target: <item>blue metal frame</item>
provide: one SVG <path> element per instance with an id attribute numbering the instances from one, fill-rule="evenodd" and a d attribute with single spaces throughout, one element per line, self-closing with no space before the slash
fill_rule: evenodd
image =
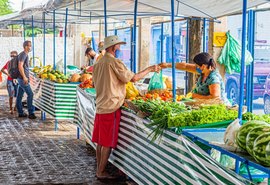
<path id="1" fill-rule="evenodd" d="M 206 41 L 206 18 L 203 18 L 203 52 L 207 52 Z"/>
<path id="2" fill-rule="evenodd" d="M 35 60 L 34 47 L 34 17 L 32 14 L 32 52 L 33 62 L 33 66 L 35 66 Z"/>
<path id="3" fill-rule="evenodd" d="M 246 41 L 246 22 L 247 4 L 247 0 L 243 0 L 243 4 L 242 19 L 242 43 L 241 60 L 241 65 L 240 82 L 240 93 L 239 102 L 238 117 L 241 121 L 242 119 L 242 110 L 244 99 L 244 81 L 245 59 Z"/>
<path id="4" fill-rule="evenodd" d="M 46 24 L 45 17 L 45 13 L 43 13 L 43 66 L 45 66 L 46 62 L 46 38 L 45 40 L 46 32 Z"/>
<path id="5" fill-rule="evenodd" d="M 130 30 L 131 34 L 131 42 L 130 57 L 130 68 L 133 72 L 133 28 L 132 25 L 130 29 L 132 30 Z"/>
<path id="6" fill-rule="evenodd" d="M 253 81 L 254 65 L 254 61 L 250 64 L 252 65 L 247 66 L 246 75 L 247 73 L 246 81 L 247 79 L 246 85 L 247 83 L 247 102 L 248 112 L 252 112 L 253 108 Z M 253 10 L 249 10 L 248 15 L 248 49 L 254 59 L 254 45 L 255 27 L 255 13 Z"/>
<path id="7" fill-rule="evenodd" d="M 26 37 L 25 34 L 25 20 L 23 20 L 23 34 L 24 42 Z"/>
<path id="8" fill-rule="evenodd" d="M 92 36 L 92 48 L 95 52 L 96 50 L 95 41 L 93 31 L 91 32 Z"/>
<path id="9" fill-rule="evenodd" d="M 174 19 L 175 21 L 174 8 L 174 0 L 171 0 L 171 27 L 172 43 L 171 41 L 172 45 L 172 71 L 173 87 L 173 101 L 177 100 L 176 99 L 176 77 L 175 60 L 175 43 L 174 39 L 175 33 L 174 34 L 175 30 L 174 31 L 175 27 L 175 24 Z"/>
<path id="10" fill-rule="evenodd" d="M 104 25 L 105 29 L 105 37 L 109 36 L 107 34 L 108 31 L 107 28 L 107 2 L 108 1 L 104 0 L 104 17 L 105 27 Z"/>
<path id="11" fill-rule="evenodd" d="M 186 22 L 187 20 L 186 25 L 186 63 L 190 62 L 189 61 L 189 21 L 187 18 Z M 189 93 L 187 92 L 188 88 L 188 72 L 185 72 L 185 94 Z"/>
<path id="12" fill-rule="evenodd" d="M 64 73 L 66 76 L 66 70 L 67 56 L 66 57 L 67 53 L 66 51 L 67 47 L 67 39 L 66 41 L 67 37 L 66 39 L 67 35 L 67 26 L 68 12 L 68 8 L 66 8 L 66 14 L 65 21 L 64 36 Z"/>
<path id="13" fill-rule="evenodd" d="M 163 45 L 164 39 L 164 23 L 161 23 L 161 35 L 160 39 L 161 39 L 160 45 L 161 49 L 161 55 L 160 58 L 162 64 L 163 61 L 163 47 L 164 43 Z"/>
<path id="14" fill-rule="evenodd" d="M 247 159 L 244 157 L 238 155 L 223 148 L 219 146 L 214 145 L 204 139 L 197 136 L 192 133 L 201 132 L 199 133 L 203 132 L 208 133 L 206 132 L 212 133 L 221 132 L 225 132 L 226 130 L 226 128 L 209 128 L 205 129 L 186 129 L 182 130 L 182 134 L 190 138 L 194 141 L 197 141 L 210 147 L 221 152 L 221 153 L 233 158 L 236 160 L 236 165 L 235 172 L 238 173 L 239 173 L 239 167 L 240 161 L 248 166 L 253 167 L 267 174 L 262 175 L 251 175 L 248 167 L 247 170 L 249 175 L 247 176 L 245 175 L 244 177 L 248 177 L 249 179 L 256 178 L 266 178 L 270 177 L 270 168 L 265 167 Z"/>
<path id="15" fill-rule="evenodd" d="M 52 12 L 54 12 L 53 15 L 53 68 L 55 71 L 56 67 L 56 31 L 55 16 L 55 10 Z"/>
<path id="16" fill-rule="evenodd" d="M 133 39 L 132 43 L 133 47 L 133 56 L 132 67 L 133 65 L 132 70 L 135 74 L 137 70 L 136 67 L 137 67 L 136 64 L 137 61 L 136 56 L 137 51 L 135 50 L 137 49 L 136 46 L 136 35 L 137 37 L 136 33 L 137 29 L 136 31 L 137 27 L 137 12 L 138 0 L 135 0 L 134 3 L 134 19 L 133 34 Z"/>

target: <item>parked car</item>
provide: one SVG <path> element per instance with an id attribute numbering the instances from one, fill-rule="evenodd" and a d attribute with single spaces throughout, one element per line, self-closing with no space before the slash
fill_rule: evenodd
<path id="1" fill-rule="evenodd" d="M 263 97 L 264 99 L 264 110 L 265 114 L 270 114 L 270 73 L 269 73 L 266 80 L 265 85 L 265 89 Z"/>
<path id="2" fill-rule="evenodd" d="M 264 86 L 266 82 L 266 79 L 268 75 L 270 72 L 270 67 L 268 62 L 258 61 L 254 63 L 254 74 L 253 79 L 254 87 L 253 91 L 254 99 L 256 99 L 264 97 L 265 90 Z M 233 102 L 238 103 L 239 97 L 240 78 L 240 74 L 238 73 L 236 74 L 230 74 L 232 75 L 227 74 L 226 77 L 226 91 L 228 99 L 232 100 Z"/>

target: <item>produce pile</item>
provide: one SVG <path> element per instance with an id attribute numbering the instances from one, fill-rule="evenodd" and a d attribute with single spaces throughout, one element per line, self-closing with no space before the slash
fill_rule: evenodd
<path id="1" fill-rule="evenodd" d="M 214 123 L 217 122 L 232 120 L 236 119 L 238 114 L 237 110 L 229 109 L 224 105 L 204 105 L 197 109 L 192 109 L 188 106 L 180 102 L 170 102 L 159 100 L 144 100 L 140 99 L 138 100 L 133 100 L 132 103 L 141 111 L 147 113 L 147 114 L 152 122 L 149 126 L 154 127 L 154 139 L 162 135 L 165 129 L 173 127 L 198 126 L 197 125 Z"/>
<path id="2" fill-rule="evenodd" d="M 92 75 L 87 73 L 82 73 L 84 74 L 79 75 L 81 74 L 73 74 L 70 79 L 71 82 L 81 82 L 79 86 L 79 87 L 84 89 L 87 88 L 93 88 L 92 77 Z"/>
<path id="3" fill-rule="evenodd" d="M 69 81 L 68 79 L 64 74 L 57 70 L 53 70 L 53 67 L 50 65 L 46 65 L 48 66 L 41 67 L 37 67 L 37 66 L 32 69 L 32 70 L 38 77 L 42 79 L 46 79 L 57 83 L 68 83 Z"/>
<path id="4" fill-rule="evenodd" d="M 270 166 L 270 127 L 269 123 L 262 121 L 258 121 L 254 120 L 246 123 L 242 126 L 240 128 L 237 133 L 236 142 L 238 146 L 242 149 L 247 151 L 250 155 L 254 157 L 255 160 L 261 164 L 266 166 Z"/>

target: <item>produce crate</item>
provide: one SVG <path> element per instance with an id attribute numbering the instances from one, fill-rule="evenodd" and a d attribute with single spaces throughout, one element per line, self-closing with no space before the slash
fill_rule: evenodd
<path id="1" fill-rule="evenodd" d="M 31 72 L 30 79 L 30 84 L 32 88 L 34 95 L 34 100 L 33 102 L 34 106 L 43 111 L 47 113 L 53 117 L 58 120 L 61 120 L 74 119 L 74 115 L 76 107 L 76 89 L 79 83 L 56 83 L 38 78 L 32 73 Z"/>

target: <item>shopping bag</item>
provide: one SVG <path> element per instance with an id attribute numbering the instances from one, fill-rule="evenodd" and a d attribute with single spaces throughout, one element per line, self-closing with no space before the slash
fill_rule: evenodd
<path id="1" fill-rule="evenodd" d="M 233 121 L 227 128 L 224 135 L 224 143 L 228 146 L 232 146 L 237 148 L 238 147 L 236 143 L 236 137 L 237 133 L 241 126 L 239 122 L 241 121 L 238 119 L 237 119 Z"/>
<path id="2" fill-rule="evenodd" d="M 232 36 L 231 36 L 230 32 L 228 32 L 226 33 L 227 37 L 227 40 L 218 59 L 218 61 L 219 63 L 224 65 L 227 73 L 230 74 L 234 73 L 232 72 L 240 73 L 241 69 L 241 46 L 237 40 Z M 246 50 L 245 53 L 245 65 L 249 65 L 253 60 L 252 56 L 248 50 Z"/>
<path id="3" fill-rule="evenodd" d="M 158 73 L 156 71 L 154 74 L 151 78 L 149 83 L 148 90 L 149 91 L 157 89 L 162 89 L 164 88 L 163 85 L 162 71 Z"/>

